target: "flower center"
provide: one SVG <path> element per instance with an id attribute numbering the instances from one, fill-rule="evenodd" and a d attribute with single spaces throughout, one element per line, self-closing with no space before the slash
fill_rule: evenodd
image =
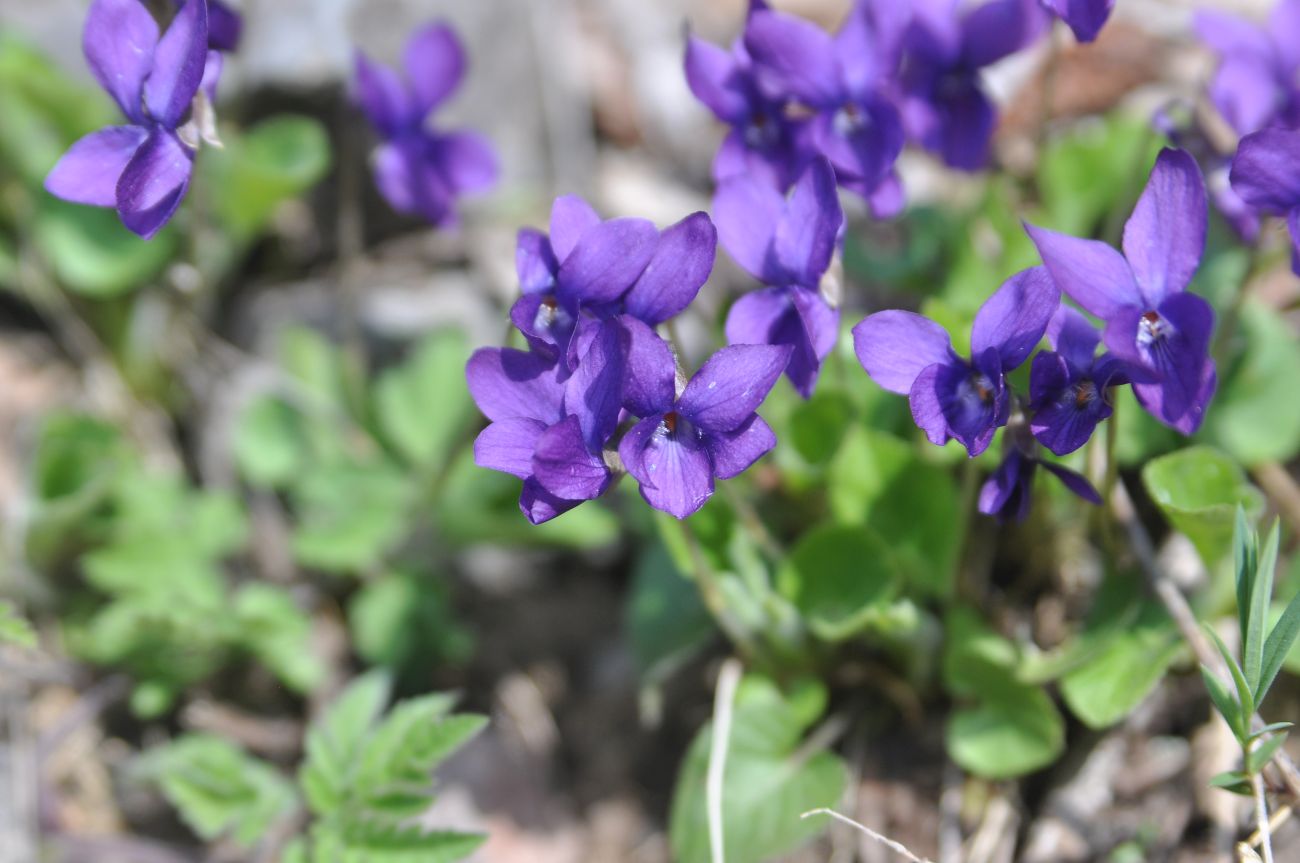
<path id="1" fill-rule="evenodd" d="M 744 138 L 747 145 L 755 149 L 763 149 L 776 145 L 779 140 L 781 131 L 779 125 L 764 111 L 755 111 L 750 117 L 744 131 Z"/>
<path id="2" fill-rule="evenodd" d="M 1141 347 L 1146 348 L 1157 342 L 1170 336 L 1175 330 L 1168 320 L 1164 318 L 1156 311 L 1150 310 L 1143 314 L 1140 320 L 1137 335 L 1137 344 Z"/>
<path id="3" fill-rule="evenodd" d="M 832 123 L 835 132 L 841 136 L 849 136 L 863 131 L 871 125 L 869 116 L 861 110 L 859 106 L 853 103 L 846 103 L 839 108 L 833 116 Z"/>
<path id="4" fill-rule="evenodd" d="M 1099 395 L 1095 383 L 1090 380 L 1082 380 L 1075 387 L 1075 407 L 1081 409 L 1085 408 L 1097 399 Z"/>
<path id="5" fill-rule="evenodd" d="M 994 388 L 990 379 L 984 374 L 980 372 L 974 372 L 968 379 L 968 386 L 974 393 L 982 404 L 989 405 L 993 401 L 994 395 Z"/>
<path id="6" fill-rule="evenodd" d="M 675 434 L 677 428 L 679 417 L 678 413 L 674 411 L 670 411 L 664 415 L 662 422 L 663 427 L 669 435 Z"/>

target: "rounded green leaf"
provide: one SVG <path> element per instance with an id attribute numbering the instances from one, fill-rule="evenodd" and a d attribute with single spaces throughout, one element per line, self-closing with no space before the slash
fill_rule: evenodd
<path id="1" fill-rule="evenodd" d="M 828 640 L 838 640 L 852 636 L 886 608 L 897 587 L 897 566 L 888 547 L 875 535 L 860 527 L 830 525 L 816 529 L 805 535 L 795 547 L 779 571 L 777 580 L 779 592 L 796 606 L 816 634 Z"/>
<path id="2" fill-rule="evenodd" d="M 1148 463 L 1141 474 L 1148 492 L 1174 527 L 1191 540 L 1207 566 L 1213 567 L 1230 552 L 1237 508 L 1242 505 L 1248 512 L 1257 512 L 1261 505 L 1260 493 L 1247 482 L 1242 468 L 1228 455 L 1208 447 L 1198 446 L 1165 455 Z"/>
<path id="3" fill-rule="evenodd" d="M 1291 326 L 1276 312 L 1258 303 L 1251 303 L 1244 308 L 1240 324 L 1245 348 L 1244 354 L 1225 376 L 1206 418 L 1206 436 L 1249 466 L 1268 461 L 1287 461 L 1300 451 L 1300 398 L 1295 397 L 1296 384 L 1300 379 L 1300 344 Z"/>
<path id="4" fill-rule="evenodd" d="M 957 710 L 949 721 L 946 736 L 948 752 L 955 762 L 969 772 L 990 779 L 1006 779 L 1030 773 L 1051 764 L 1064 749 L 1064 722 L 1052 701 L 1040 688 L 1026 687 L 1006 691 L 976 707 Z"/>

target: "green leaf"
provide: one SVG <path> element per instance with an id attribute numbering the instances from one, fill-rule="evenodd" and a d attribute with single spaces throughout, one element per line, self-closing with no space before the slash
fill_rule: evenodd
<path id="1" fill-rule="evenodd" d="M 418 815 L 429 807 L 433 783 L 432 772 L 439 763 L 480 731 L 486 723 L 485 717 L 470 715 L 447 716 L 454 702 L 450 696 L 431 695 L 406 701 L 396 706 L 366 743 L 350 783 L 350 793 L 356 805 L 361 807 L 368 817 L 381 816 L 396 822 Z"/>
<path id="2" fill-rule="evenodd" d="M 1241 726 L 1242 720 L 1241 708 L 1237 701 L 1231 696 L 1217 675 L 1206 666 L 1202 664 L 1201 671 L 1204 683 L 1213 703 L 1218 711 L 1235 734 Z"/>
<path id="3" fill-rule="evenodd" d="M 337 850 L 317 848 L 314 858 L 315 863 L 455 863 L 474 853 L 485 842 L 486 836 L 446 831 L 424 832 L 417 828 L 358 822 L 345 827 L 339 834 Z"/>
<path id="4" fill-rule="evenodd" d="M 1258 563 L 1258 536 L 1249 523 L 1243 508 L 1238 507 L 1234 523 L 1233 552 L 1236 598 L 1240 633 L 1244 639 L 1249 626 L 1252 587 Z"/>
<path id="5" fill-rule="evenodd" d="M 839 449 L 853 415 L 853 403 L 842 393 L 823 387 L 811 398 L 796 405 L 789 418 L 789 433 L 791 444 L 804 460 L 812 465 L 825 465 Z"/>
<path id="6" fill-rule="evenodd" d="M 875 616 L 884 611 L 897 589 L 896 569 L 889 548 L 865 528 L 827 525 L 813 530 L 804 535 L 790 553 L 777 575 L 778 592 L 796 607 L 819 637 L 833 641 L 845 639 L 857 633 Z"/>
<path id="7" fill-rule="evenodd" d="M 1239 723 L 1235 730 L 1239 739 L 1245 739 L 1249 733 L 1248 725 L 1251 717 L 1255 711 L 1256 706 L 1253 694 L 1238 663 L 1222 640 L 1212 627 L 1206 626 L 1204 628 L 1219 651 L 1228 669 L 1237 693 L 1237 702 L 1240 708 Z"/>
<path id="8" fill-rule="evenodd" d="M 1264 643 L 1259 690 L 1261 699 L 1269 690 L 1300 634 L 1300 594 L 1296 594 L 1286 606 Z"/>
<path id="9" fill-rule="evenodd" d="M 1091 728 L 1100 729 L 1111 726 L 1131 713 L 1157 686 L 1168 666 L 1181 648 L 1182 642 L 1168 617 L 1157 604 L 1146 603 L 1136 621 L 1114 636 L 1095 656 L 1065 675 L 1061 683 L 1061 693 L 1072 712 Z"/>
<path id="10" fill-rule="evenodd" d="M 440 466 L 450 458 L 452 448 L 464 434 L 474 408 L 465 383 L 465 365 L 469 355 L 469 347 L 463 334 L 455 330 L 443 330 L 429 336 L 419 345 L 406 363 L 381 375 L 375 387 L 375 411 L 383 434 L 400 455 L 414 465 Z"/>
<path id="11" fill-rule="evenodd" d="M 827 751 L 799 752 L 802 735 L 825 706 L 825 690 L 812 685 L 787 697 L 771 681 L 750 675 L 743 681 L 737 693 L 723 781 L 722 803 L 726 861 L 730 863 L 757 863 L 782 856 L 815 836 L 825 825 L 799 819 L 799 814 L 810 809 L 835 806 L 847 783 L 847 771 L 838 757 Z M 712 739 L 711 725 L 705 725 L 693 740 L 678 776 L 670 814 L 670 838 L 674 859 L 681 863 L 710 863 L 705 784 Z"/>
<path id="12" fill-rule="evenodd" d="M 1276 733 L 1266 741 L 1253 747 L 1249 752 L 1246 761 L 1247 772 L 1253 775 L 1259 773 L 1272 759 L 1286 740 L 1287 735 L 1283 733 Z"/>
<path id="13" fill-rule="evenodd" d="M 262 122 L 243 135 L 223 130 L 225 148 L 206 150 L 200 166 L 212 195 L 215 214 L 228 230 L 237 235 L 251 237 L 264 229 L 282 203 L 304 193 L 325 176 L 330 166 L 331 154 L 328 136 L 319 121 L 303 116 L 279 115 Z"/>
<path id="14" fill-rule="evenodd" d="M 954 761 L 969 772 L 990 779 L 1012 778 L 1038 770 L 1052 763 L 1064 749 L 1064 721 L 1045 692 L 1032 686 L 1016 689 L 1004 689 L 978 706 L 957 710 L 949 720 L 946 733 L 947 750 Z"/>
<path id="15" fill-rule="evenodd" d="M 1173 526 L 1189 538 L 1208 567 L 1215 567 L 1231 550 L 1236 508 L 1241 505 L 1249 512 L 1258 511 L 1261 505 L 1260 493 L 1247 483 L 1241 467 L 1227 455 L 1207 447 L 1197 446 L 1163 456 L 1148 463 L 1141 473 L 1147 490 Z"/>
<path id="16" fill-rule="evenodd" d="M 1108 213 L 1117 210 L 1126 211 L 1132 189 L 1154 159 L 1159 145 L 1148 124 L 1137 118 L 1112 116 L 1095 123 L 1079 124 L 1067 134 L 1051 139 L 1041 155 L 1038 166 L 1038 187 L 1042 202 L 1050 217 L 1049 227 L 1069 234 L 1087 236 L 1097 230 Z M 1143 171 L 1134 172 L 1136 165 L 1142 165 Z"/>
<path id="17" fill-rule="evenodd" d="M 261 661 L 290 689 L 301 694 L 310 693 L 324 678 L 325 670 L 319 658 L 310 650 L 311 620 L 298 606 L 291 595 L 282 588 L 270 584 L 250 583 L 240 587 L 234 598 L 234 615 L 237 623 L 239 643 Z"/>
<path id="18" fill-rule="evenodd" d="M 227 741 L 211 735 L 186 735 L 146 756 L 146 770 L 159 783 L 164 795 L 198 836 L 210 841 L 227 834 L 243 850 L 251 849 L 273 824 L 293 811 L 298 802 L 291 783 L 270 765 L 248 755 Z"/>
<path id="19" fill-rule="evenodd" d="M 1018 690 L 1024 686 L 1016 677 L 1019 658 L 1015 645 L 993 632 L 970 608 L 958 604 L 949 611 L 944 624 L 945 641 L 942 670 L 945 687 L 955 695 L 977 697 L 1005 689 Z"/>
<path id="20" fill-rule="evenodd" d="M 395 546 L 408 528 L 408 515 L 414 491 L 407 475 L 385 462 L 322 465 L 293 486 L 291 496 L 300 519 L 291 542 L 295 556 L 302 564 L 330 572 L 343 574 L 363 571 L 380 563 L 385 554 Z"/>
<path id="21" fill-rule="evenodd" d="M 453 664 L 465 660 L 472 651 L 473 637 L 456 621 L 445 590 L 433 575 L 397 570 L 365 583 L 348 604 L 348 620 L 354 648 L 367 663 L 386 667 L 399 673 L 405 671 L 422 673 L 430 665 Z"/>
<path id="22" fill-rule="evenodd" d="M 235 427 L 232 444 L 234 457 L 244 477 L 254 485 L 270 488 L 281 488 L 301 474 L 305 467 L 305 436 L 302 417 L 284 401 L 270 396 L 262 396 L 249 403 L 241 413 Z"/>
<path id="23" fill-rule="evenodd" d="M 351 794 L 351 777 L 371 730 L 387 703 L 391 687 L 390 678 L 383 672 L 371 672 L 354 680 L 319 721 L 312 726 L 306 736 L 304 746 L 306 757 L 299 774 L 299 779 L 312 811 L 321 817 L 335 812 Z"/>
<path id="24" fill-rule="evenodd" d="M 638 669 L 644 678 L 661 675 L 701 649 L 716 631 L 711 617 L 702 603 L 696 586 L 680 572 L 662 543 L 654 543 L 639 556 L 634 572 L 631 592 L 626 609 L 626 629 Z"/>
<path id="25" fill-rule="evenodd" d="M 1260 688 L 1265 646 L 1265 630 L 1273 593 L 1274 576 L 1278 551 L 1279 525 L 1276 520 L 1261 550 L 1252 556 L 1253 571 L 1246 582 L 1248 603 L 1245 625 L 1242 631 L 1242 653 L 1244 674 L 1257 703 L 1262 702 L 1266 690 Z"/>
<path id="26" fill-rule="evenodd" d="M 1208 781 L 1211 786 L 1245 796 L 1252 796 L 1253 792 L 1249 777 L 1240 771 L 1231 771 L 1217 774 Z"/>
<path id="27" fill-rule="evenodd" d="M 75 293 L 101 299 L 122 295 L 145 285 L 157 277 L 176 252 L 177 235 L 174 229 L 166 228 L 150 240 L 143 240 L 123 226 L 114 210 L 73 204 L 50 197 L 43 201 L 33 226 L 34 242 L 62 284 Z"/>
<path id="28" fill-rule="evenodd" d="M 1213 410 L 1206 413 L 1204 436 L 1249 466 L 1271 461 L 1287 462 L 1300 451 L 1300 400 L 1294 397 L 1293 381 L 1300 380 L 1300 345 L 1290 324 L 1282 315 L 1261 303 L 1250 302 L 1243 308 L 1240 324 L 1244 354 L 1237 363 L 1229 365 L 1215 397 Z"/>
<path id="29" fill-rule="evenodd" d="M 36 634 L 30 623 L 20 616 L 13 604 L 6 600 L 0 599 L 0 645 L 12 644 L 33 649 L 37 644 Z"/>

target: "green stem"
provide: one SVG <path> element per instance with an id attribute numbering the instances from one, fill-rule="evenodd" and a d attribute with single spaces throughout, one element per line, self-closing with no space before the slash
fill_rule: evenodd
<path id="1" fill-rule="evenodd" d="M 785 555 L 784 550 L 765 525 L 756 509 L 748 498 L 738 492 L 729 482 L 723 482 L 720 487 L 745 528 L 756 543 L 773 561 L 781 561 Z"/>
<path id="2" fill-rule="evenodd" d="M 1270 827 L 1267 806 L 1266 794 L 1261 773 L 1257 772 L 1251 775 L 1251 784 L 1255 805 L 1255 813 L 1261 852 L 1264 863 L 1274 863 L 1271 841 Z"/>
<path id="3" fill-rule="evenodd" d="M 744 657 L 751 658 L 757 655 L 756 646 L 744 627 L 728 609 L 725 596 L 719 576 L 707 559 L 698 538 L 687 520 L 676 520 L 688 549 L 697 586 L 704 604 L 719 625 Z"/>

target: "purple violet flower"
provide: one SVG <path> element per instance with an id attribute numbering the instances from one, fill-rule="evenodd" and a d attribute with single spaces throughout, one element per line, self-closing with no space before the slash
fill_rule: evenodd
<path id="1" fill-rule="evenodd" d="M 191 107 L 206 77 L 214 87 L 221 56 L 208 50 L 208 14 L 205 0 L 186 3 L 160 38 L 158 25 L 139 0 L 95 0 L 88 13 L 83 36 L 83 51 L 93 74 L 122 110 L 130 125 L 110 127 L 91 134 L 76 142 L 48 174 L 44 185 L 51 194 L 75 203 L 116 208 L 126 228 L 147 239 L 155 235 L 176 211 L 188 188 L 194 157 L 202 132 L 191 119 Z"/>
<path id="2" fill-rule="evenodd" d="M 743 39 L 763 92 L 782 94 L 791 100 L 795 111 L 814 111 L 809 127 L 809 142 L 833 165 L 839 185 L 866 198 L 875 216 L 894 216 L 903 205 L 901 188 L 893 167 L 905 141 L 899 114 L 886 92 L 897 66 L 897 43 L 904 28 L 905 6 L 893 2 L 864 0 L 856 5 L 839 33 L 832 36 L 810 21 L 770 10 L 758 10 L 750 16 Z"/>
<path id="3" fill-rule="evenodd" d="M 1165 149 L 1158 157 L 1146 187 L 1123 231 L 1123 255 L 1101 241 L 1074 238 L 1030 225 L 1026 226 L 1055 284 L 1085 310 L 1106 323 L 1102 341 L 1112 353 L 1129 364 L 1136 397 L 1145 409 L 1160 421 L 1188 436 L 1198 429 L 1217 383 L 1215 365 L 1208 352 L 1215 314 L 1207 301 L 1185 290 L 1199 264 L 1205 245 L 1207 222 L 1206 192 L 1199 168 L 1186 151 Z"/>
<path id="4" fill-rule="evenodd" d="M 468 131 L 436 132 L 427 127 L 427 117 L 453 93 L 463 77 L 466 61 L 461 43 L 449 25 L 437 23 L 417 31 L 408 42 L 404 57 L 405 82 L 394 70 L 372 62 L 359 52 L 355 56 L 357 102 L 384 141 L 375 154 L 373 170 L 376 182 L 384 198 L 398 212 L 417 215 L 439 227 L 456 223 L 454 204 L 459 196 L 482 191 L 494 184 L 498 175 L 497 159 L 489 143 L 479 135 Z"/>
<path id="5" fill-rule="evenodd" d="M 232 53 L 237 49 L 242 33 L 243 24 L 242 16 L 222 0 L 208 0 L 208 45 L 211 50 Z M 183 6 L 186 0 L 174 0 L 177 7 Z"/>
<path id="6" fill-rule="evenodd" d="M 934 445 L 942 445 L 955 437 L 973 457 L 986 450 L 997 429 L 1008 422 L 1012 399 L 1004 376 L 1024 362 L 1040 341 L 1061 300 L 1059 292 L 1043 267 L 1034 267 L 1012 276 L 982 305 L 975 317 L 971 335 L 972 361 L 960 357 L 954 352 L 947 332 L 936 322 L 915 313 L 893 309 L 872 314 L 853 328 L 856 355 L 870 377 L 885 390 L 909 396 L 913 418 Z"/>
<path id="7" fill-rule="evenodd" d="M 1053 318 L 1046 333 L 1053 350 L 1040 352 L 1034 357 L 1031 369 L 1030 389 L 1032 417 L 1030 427 L 1035 438 L 1055 455 L 1061 456 L 1077 450 L 1090 438 L 1097 425 L 1112 414 L 1113 409 L 1107 394 L 1108 387 L 1129 383 L 1126 365 L 1109 353 L 1094 357 L 1101 335 L 1081 313 L 1067 306 L 1062 306 Z"/>
<path id="8" fill-rule="evenodd" d="M 1041 0 L 1044 7 L 1065 22 L 1079 43 L 1089 43 L 1094 41 L 1105 24 L 1114 8 L 1115 0 Z"/>
<path id="9" fill-rule="evenodd" d="M 757 176 L 778 189 L 788 188 L 795 180 L 811 152 L 807 121 L 790 117 L 786 110 L 784 95 L 770 95 L 761 89 L 750 57 L 741 38 L 737 39 L 729 51 L 688 34 L 685 61 L 686 79 L 694 95 L 719 119 L 732 127 L 713 160 L 714 181 L 721 182 L 736 175 Z M 760 0 L 753 0 L 749 14 L 769 8 Z"/>
<path id="10" fill-rule="evenodd" d="M 723 348 L 713 355 L 686 384 L 680 395 L 674 396 L 676 371 L 671 356 L 661 357 L 656 365 L 645 369 L 644 379 L 656 382 L 641 393 L 642 404 L 629 405 L 629 410 L 642 419 L 622 438 L 618 453 L 629 474 L 638 481 L 643 498 L 652 506 L 682 520 L 698 510 L 714 492 L 714 480 L 736 477 L 775 446 L 776 438 L 770 427 L 755 412 L 787 365 L 791 348 L 761 345 L 738 345 Z"/>
<path id="11" fill-rule="evenodd" d="M 1210 98 L 1220 113 L 1240 136 L 1274 125 L 1293 127 L 1300 124 L 1300 6 L 1300 0 L 1280 0 L 1264 27 L 1234 15 L 1210 11 L 1197 12 L 1194 27 L 1201 40 L 1219 55 L 1220 63 L 1209 89 Z"/>
<path id="12" fill-rule="evenodd" d="M 1095 505 L 1102 504 L 1101 497 L 1085 477 L 1061 465 L 1039 458 L 1034 440 L 1014 425 L 1008 427 L 1008 437 L 1013 439 L 1002 462 L 981 488 L 977 507 L 981 513 L 995 517 L 1000 522 L 1023 521 L 1031 510 L 1033 481 L 1038 467 L 1042 467 L 1058 478 L 1075 495 Z"/>
<path id="13" fill-rule="evenodd" d="M 564 415 L 565 387 L 558 379 L 555 360 L 517 350 L 484 348 L 474 352 L 467 365 L 466 376 L 470 392 L 480 410 L 491 421 L 474 442 L 475 464 L 517 476 L 525 482 L 520 497 L 520 509 L 533 525 L 545 522 L 589 499 L 601 496 L 612 479 L 598 449 L 590 449 L 583 439 L 579 418 Z"/>
<path id="14" fill-rule="evenodd" d="M 981 69 L 1025 48 L 1045 32 L 1046 14 L 1034 0 L 993 0 L 959 13 L 957 0 L 915 0 L 912 24 L 907 33 L 906 50 L 899 81 L 903 97 L 903 116 L 909 136 L 954 168 L 977 171 L 988 162 L 990 141 L 997 121 L 997 111 L 981 84 Z"/>
<path id="15" fill-rule="evenodd" d="M 583 347 L 573 339 L 583 319 L 599 320 L 625 313 L 652 327 L 678 314 L 688 306 L 711 273 L 716 253 L 717 232 L 706 213 L 696 212 L 661 232 L 645 219 L 622 218 L 603 221 L 591 206 L 580 197 L 569 195 L 556 198 L 552 208 L 549 236 L 530 227 L 519 230 L 515 264 L 523 295 L 513 306 L 509 317 L 537 351 L 560 357 L 565 372 L 572 370 Z"/>
<path id="16" fill-rule="evenodd" d="M 838 336 L 840 313 L 822 294 L 818 287 L 833 257 L 844 222 L 831 165 L 822 157 L 812 162 L 787 198 L 773 188 L 752 179 L 736 177 L 721 184 L 712 203 L 722 244 L 739 264 L 768 287 L 744 295 L 732 305 L 725 324 L 728 344 L 756 344 L 789 345 L 793 351 L 785 374 L 803 397 L 811 397 L 823 362 L 833 349 Z"/>
<path id="17" fill-rule="evenodd" d="M 1242 139 L 1232 163 L 1230 174 L 1231 190 L 1251 207 L 1286 217 L 1293 245 L 1292 262 L 1293 271 L 1300 275 L 1300 131 L 1273 128 L 1253 133 Z"/>

